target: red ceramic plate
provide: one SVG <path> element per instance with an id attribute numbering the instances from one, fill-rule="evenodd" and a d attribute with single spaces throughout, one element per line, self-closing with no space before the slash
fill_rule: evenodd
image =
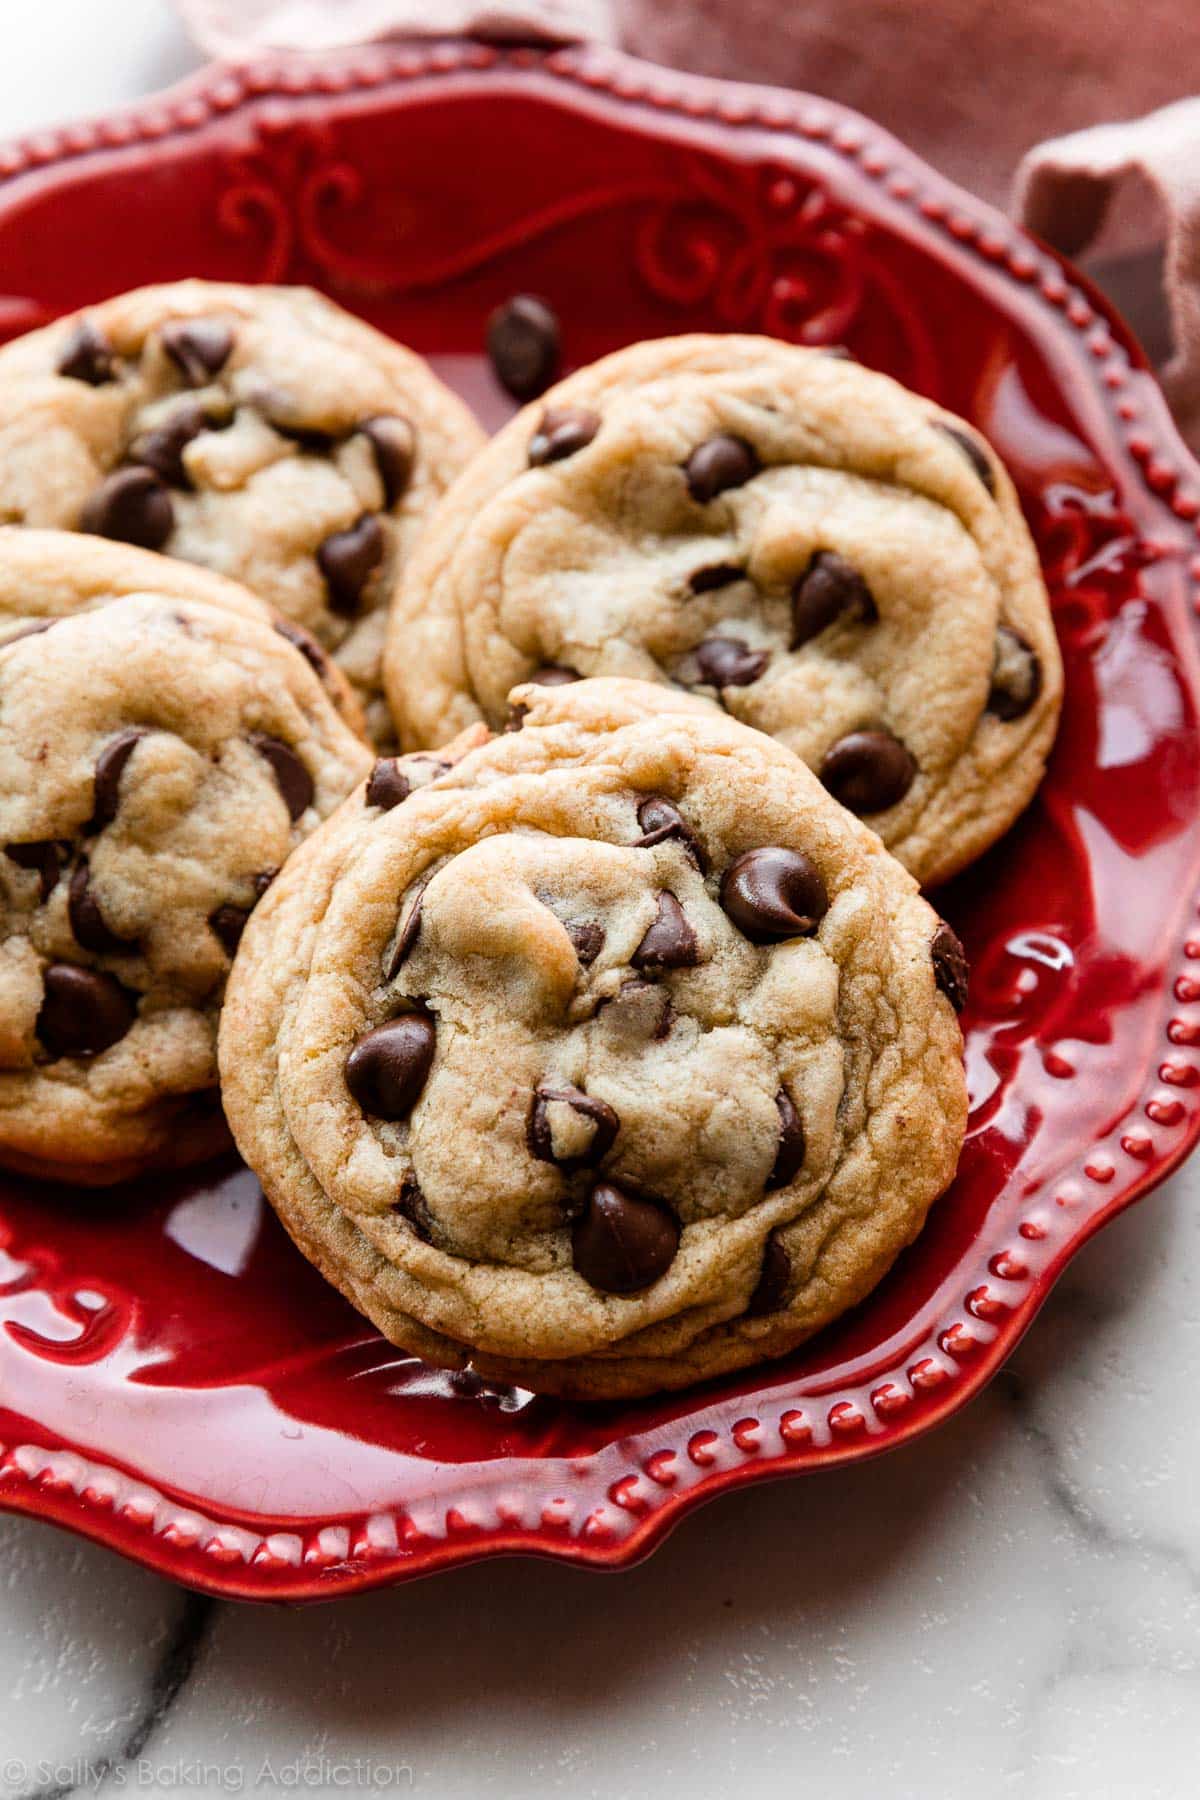
<path id="1" fill-rule="evenodd" d="M 196 1587 L 240 1597 L 304 1598 L 362 1588 L 500 1551 L 532 1551 L 609 1569 L 630 1564 L 697 1502 L 737 1483 L 871 1455 L 927 1428 L 976 1392 L 1024 1331 L 1066 1260 L 1089 1234 L 1175 1167 L 1200 1130 L 1200 877 L 1198 674 L 1193 610 L 1200 573 L 1200 480 L 1127 333 L 1075 274 L 861 119 L 813 99 L 686 78 L 607 54 L 508 52 L 454 44 L 209 74 L 131 115 L 0 150 L 0 329 L 11 334 L 119 288 L 186 275 L 312 282 L 431 356 L 491 421 L 504 411 L 478 353 L 487 311 L 517 289 L 546 294 L 563 317 L 570 359 L 581 362 L 636 338 L 715 326 L 836 342 L 979 423 L 1013 470 L 1042 554 L 1066 661 L 1068 702 L 1041 799 L 1010 837 L 942 898 L 974 960 L 966 1046 L 974 1110 L 959 1177 L 916 1245 L 863 1307 L 787 1361 L 675 1397 L 589 1410 L 445 1376 L 388 1347 L 299 1259 L 240 1166 L 96 1196 L 9 1180 L 0 1187 L 0 1505 L 54 1519 Z"/>

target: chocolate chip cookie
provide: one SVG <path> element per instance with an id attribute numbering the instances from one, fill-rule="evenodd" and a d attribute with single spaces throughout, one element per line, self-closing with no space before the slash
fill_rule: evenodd
<path id="1" fill-rule="evenodd" d="M 517 689 L 509 732 L 434 755 L 387 760 L 291 860 L 247 927 L 222 1016 L 220 1058 L 227 1114 L 239 1145 L 299 1246 L 391 1340 L 434 1362 L 565 1394 L 598 1398 L 674 1387 L 789 1350 L 876 1284 L 954 1174 L 966 1113 L 958 1017 L 968 978 L 960 944 L 874 834 L 838 805 L 792 753 L 702 701 L 663 686 L 604 679 Z"/>
<path id="2" fill-rule="evenodd" d="M 435 501 L 483 440 L 464 407 L 416 356 L 310 290 L 188 282 L 134 291 L 74 315 L 0 348 L 0 522 L 75 529 L 195 562 L 246 584 L 331 651 L 359 694 L 376 739 L 387 744 L 393 733 L 379 685 L 384 621 L 393 586 Z"/>
<path id="3" fill-rule="evenodd" d="M 213 605 L 174 584 L 175 564 L 146 555 L 143 561 L 164 575 L 162 591 L 135 591 L 56 617 L 54 570 L 41 569 L 43 617 L 0 640 L 0 1165 L 43 1176 L 96 1185 L 195 1160 L 228 1142 L 216 1090 L 216 1024 L 226 977 L 246 919 L 296 844 L 336 807 L 372 764 L 371 751 L 340 717 L 304 652 L 276 630 L 258 601 Z M 8 533 L 0 546 L 0 571 L 13 549 Z M 0 590 L 11 592 L 12 564 L 0 576 Z"/>
<path id="4" fill-rule="evenodd" d="M 1039 783 L 1059 712 L 1062 673 L 1044 583 L 1010 478 L 989 445 L 962 421 L 847 358 L 758 338 L 695 336 L 636 345 L 568 378 L 506 427 L 445 496 L 413 560 L 392 615 L 385 675 L 403 743 L 423 747 L 478 717 L 498 726 L 515 682 L 634 675 L 696 693 L 795 750 L 837 799 L 865 820 L 923 884 L 943 879 L 982 853 L 1018 816 Z"/>

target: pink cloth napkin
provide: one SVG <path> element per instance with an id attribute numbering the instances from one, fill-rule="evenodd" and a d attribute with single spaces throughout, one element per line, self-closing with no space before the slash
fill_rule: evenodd
<path id="1" fill-rule="evenodd" d="M 820 0 L 565 0 L 191 0 L 175 0 L 196 40 L 213 54 L 237 57 L 272 49 L 318 50 L 399 35 L 463 33 L 619 43 L 635 53 L 677 67 L 824 93 L 872 116 L 958 182 L 999 204 L 1012 192 L 1014 213 L 1068 255 L 1164 247 L 1163 276 L 1172 347 L 1162 378 L 1181 424 L 1200 451 L 1200 101 L 1183 98 L 1200 80 L 1200 5 L 1193 0 L 1093 0 L 1085 7 L 1044 0 L 997 6 L 994 0 Z"/>

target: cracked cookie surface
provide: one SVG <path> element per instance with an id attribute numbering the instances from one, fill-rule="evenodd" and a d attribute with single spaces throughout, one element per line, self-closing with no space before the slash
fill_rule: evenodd
<path id="1" fill-rule="evenodd" d="M 0 348 L 0 522 L 80 530 L 195 562 L 244 583 L 330 650 L 359 695 L 375 738 L 386 745 L 393 733 L 379 683 L 384 621 L 394 585 L 433 505 L 484 439 L 468 412 L 418 357 L 310 290 L 186 281 L 132 292 L 98 304 Z"/>
<path id="2" fill-rule="evenodd" d="M 144 555 L 164 577 L 165 591 L 87 592 L 54 561 L 36 581 L 37 532 L 15 557 L 27 566 L 26 605 L 44 616 L 12 631 L 0 604 L 0 1164 L 44 1176 L 98 1184 L 195 1160 L 228 1142 L 216 1091 L 216 1023 L 228 968 L 246 920 L 295 845 L 338 805 L 370 765 L 372 753 L 340 717 L 307 657 L 275 629 L 263 604 L 230 588 L 223 604 L 196 598 L 171 580 L 176 565 Z M 8 539 L 0 536 L 0 592 L 12 593 L 5 561 Z M 57 606 L 73 592 L 82 611 Z"/>
<path id="3" fill-rule="evenodd" d="M 975 858 L 1011 824 L 1035 792 L 1054 733 L 1061 697 L 1061 664 L 1040 569 L 1009 475 L 973 428 L 883 376 L 830 353 L 737 335 L 688 337 L 633 346 L 573 375 L 507 425 L 451 489 L 435 514 L 393 606 L 384 674 L 403 743 L 423 747 L 479 718 L 497 727 L 516 682 L 608 675 L 654 680 L 701 696 L 794 749 L 924 884 L 943 879 Z"/>
<path id="4" fill-rule="evenodd" d="M 545 1390 L 598 1398 L 677 1386 L 786 1351 L 863 1296 L 881 1276 L 952 1177 L 966 1122 L 958 1008 L 966 995 L 962 950 L 903 870 L 788 751 L 692 697 L 642 683 L 598 680 L 517 690 L 512 732 L 490 739 L 478 723 L 441 753 L 388 760 L 295 855 L 249 924 L 227 994 L 220 1053 L 227 1114 L 240 1147 L 299 1246 L 391 1340 L 431 1360 Z"/>

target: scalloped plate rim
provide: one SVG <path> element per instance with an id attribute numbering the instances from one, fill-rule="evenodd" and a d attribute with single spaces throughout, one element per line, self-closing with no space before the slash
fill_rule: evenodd
<path id="1" fill-rule="evenodd" d="M 1033 249 L 1059 270 L 1128 357 L 1132 371 L 1149 370 L 1143 352 L 1117 311 L 1086 275 L 1038 239 L 931 168 L 885 129 L 840 103 L 807 93 L 686 74 L 598 47 L 505 50 L 473 40 L 436 39 L 313 57 L 280 53 L 237 64 L 216 63 L 130 107 L 0 144 L 0 213 L 10 184 L 22 176 L 194 135 L 269 99 L 337 101 L 352 92 L 500 74 L 508 81 L 532 80 L 568 105 L 593 93 L 636 114 L 667 113 L 726 132 L 759 130 L 811 145 L 806 108 L 838 126 L 819 135 L 833 155 L 851 157 L 864 131 L 949 212 Z M 705 1475 L 677 1494 L 664 1490 L 656 1506 L 623 1537 L 604 1547 L 563 1537 L 548 1525 L 480 1528 L 477 1538 L 449 1536 L 385 1555 L 339 1557 L 323 1570 L 268 1572 L 244 1561 L 217 1562 L 196 1545 L 176 1543 L 86 1499 L 70 1485 L 0 1469 L 0 1512 L 36 1517 L 106 1547 L 186 1587 L 215 1597 L 279 1602 L 330 1599 L 502 1555 L 536 1555 L 600 1573 L 627 1569 L 651 1553 L 687 1514 L 731 1488 L 877 1457 L 940 1425 L 979 1393 L 1026 1334 L 1068 1263 L 1103 1227 L 1177 1171 L 1200 1140 L 1199 1109 L 1189 1115 L 1175 1142 L 1137 1170 L 1061 1241 L 988 1342 L 941 1395 L 878 1432 L 751 1457 Z M 1155 415 L 1146 428 L 1178 471 L 1200 484 L 1200 471 L 1156 390 Z M 1167 520 L 1171 510 L 1143 473 L 1141 499 Z M 43 1453 L 85 1460 L 67 1443 L 42 1443 Z M 1095 372 L 1081 353 L 1077 370 L 1099 386 Z M 1015 282 L 998 261 L 988 261 L 992 273 Z"/>

